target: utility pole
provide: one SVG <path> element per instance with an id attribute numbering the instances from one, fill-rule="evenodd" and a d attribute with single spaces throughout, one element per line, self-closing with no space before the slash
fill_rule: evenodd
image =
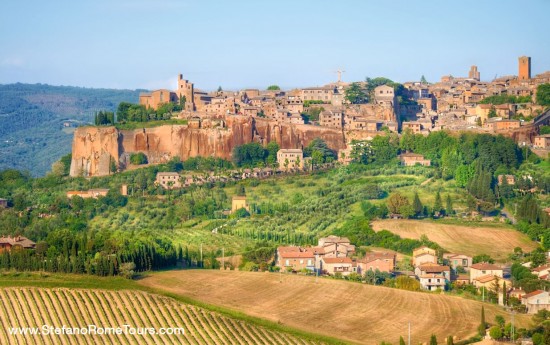
<path id="1" fill-rule="evenodd" d="M 484 302 L 484 286 L 482 286 L 482 302 Z"/>
<path id="2" fill-rule="evenodd" d="M 511 337 L 512 341 L 513 341 L 515 337 L 514 322 L 514 311 L 515 310 L 511 309 Z"/>
<path id="3" fill-rule="evenodd" d="M 411 324 L 409 320 L 408 327 L 408 345 L 411 345 Z"/>

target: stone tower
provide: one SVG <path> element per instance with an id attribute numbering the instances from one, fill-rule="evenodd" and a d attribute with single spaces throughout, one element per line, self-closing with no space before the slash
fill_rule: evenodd
<path id="1" fill-rule="evenodd" d="M 178 88 L 176 92 L 180 100 L 184 96 L 186 100 L 184 110 L 189 111 L 195 111 L 194 96 L 194 84 L 189 82 L 188 80 L 183 79 L 183 75 L 179 73 L 178 80 Z"/>
<path id="2" fill-rule="evenodd" d="M 521 56 L 523 57 L 519 57 L 519 72 L 518 74 L 519 80 L 526 80 L 531 79 L 531 58 L 526 56 Z"/>
<path id="3" fill-rule="evenodd" d="M 478 67 L 474 65 L 472 66 L 471 67 L 468 75 L 469 79 L 473 79 L 479 81 L 480 81 L 480 73 L 477 68 Z"/>

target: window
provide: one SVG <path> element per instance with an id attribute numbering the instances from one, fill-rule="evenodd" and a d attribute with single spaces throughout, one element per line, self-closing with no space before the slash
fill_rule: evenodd
<path id="1" fill-rule="evenodd" d="M 300 260 L 300 264 L 303 264 L 304 260 Z"/>
<path id="2" fill-rule="evenodd" d="M 289 266 L 289 261 L 290 260 L 286 259 L 285 266 Z"/>

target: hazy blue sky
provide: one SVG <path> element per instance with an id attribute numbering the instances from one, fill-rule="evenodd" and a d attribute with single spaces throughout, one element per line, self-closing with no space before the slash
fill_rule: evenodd
<path id="1" fill-rule="evenodd" d="M 496 75 L 517 74 L 517 58 L 522 55 L 532 56 L 532 74 L 550 70 L 550 39 L 548 35 L 548 15 L 550 11 L 550 0 L 506 0 L 342 1 L 290 1 L 126 0 L 67 0 L 7 0 L 0 3 L 0 83 L 24 82 L 93 87 L 142 88 L 175 88 L 176 75 L 181 72 L 201 89 L 260 87 L 275 83 L 285 87 L 321 85 L 336 79 L 335 69 L 344 68 L 344 81 L 364 80 L 366 76 L 385 76 L 400 82 L 419 79 L 422 74 L 430 81 L 436 81 L 443 75 L 465 76 L 471 64 L 477 64 L 483 80 L 491 80 Z"/>

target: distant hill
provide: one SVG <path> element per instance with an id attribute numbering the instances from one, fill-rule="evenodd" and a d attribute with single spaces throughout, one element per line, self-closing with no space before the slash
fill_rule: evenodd
<path id="1" fill-rule="evenodd" d="M 91 123 L 95 112 L 101 110 L 114 110 L 121 101 L 138 102 L 139 94 L 142 90 L 99 89 L 64 86 L 54 86 L 43 84 L 18 84 L 0 85 L 0 170 L 8 168 L 15 168 L 21 170 L 27 170 L 34 176 L 41 176 L 51 169 L 51 164 L 64 155 L 71 152 L 72 133 L 75 127 L 81 124 Z"/>

